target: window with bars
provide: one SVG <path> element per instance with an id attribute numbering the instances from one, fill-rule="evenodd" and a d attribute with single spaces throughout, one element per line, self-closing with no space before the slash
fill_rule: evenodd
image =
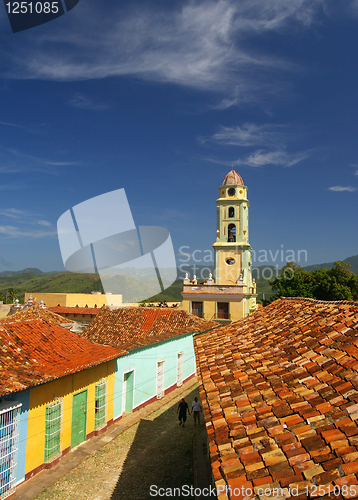
<path id="1" fill-rule="evenodd" d="M 5 401 L 0 404 L 0 499 L 2 500 L 10 495 L 14 492 L 16 481 L 16 470 L 17 462 L 18 442 L 19 436 L 18 431 L 21 403 L 10 401 Z"/>
<path id="2" fill-rule="evenodd" d="M 60 454 L 61 450 L 61 429 L 62 407 L 62 400 L 58 400 L 46 406 L 45 429 L 45 437 L 44 460 L 45 462 L 49 462 L 56 458 Z"/>
<path id="3" fill-rule="evenodd" d="M 99 429 L 101 427 L 105 425 L 106 419 L 106 396 L 107 382 L 103 381 L 95 386 L 95 429 Z"/>

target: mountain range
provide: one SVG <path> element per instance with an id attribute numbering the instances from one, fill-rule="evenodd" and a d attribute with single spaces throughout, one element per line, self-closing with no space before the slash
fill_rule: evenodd
<path id="1" fill-rule="evenodd" d="M 91 274 L 64 272 L 44 272 L 37 268 L 27 268 L 20 271 L 4 271 L 0 273 L 0 293 L 4 294 L 10 288 L 15 288 L 18 292 L 20 301 L 23 301 L 25 292 L 70 293 L 90 293 L 94 291 L 104 293 L 99 275 Z M 183 272 L 178 269 L 178 279 L 162 293 L 155 295 L 157 284 L 156 279 L 141 280 L 145 275 L 145 270 L 128 270 L 120 277 L 120 285 L 123 290 L 123 302 L 136 302 L 139 296 L 147 296 L 152 301 L 181 301 L 181 297 Z M 263 293 L 267 296 L 273 293 L 268 280 L 274 278 L 279 271 L 278 266 L 253 266 L 253 275 L 257 284 L 257 292 L 260 299 Z M 303 267 L 306 271 L 310 271 L 320 268 L 330 269 L 334 266 L 334 262 L 330 262 Z M 358 255 L 343 260 L 351 265 L 350 270 L 358 275 Z M 196 273 L 198 277 L 208 275 L 210 266 L 196 266 Z"/>

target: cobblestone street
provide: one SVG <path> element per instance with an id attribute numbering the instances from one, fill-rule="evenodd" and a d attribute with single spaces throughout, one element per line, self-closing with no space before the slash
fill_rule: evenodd
<path id="1" fill-rule="evenodd" d="M 39 500 L 116 500 L 125 499 L 142 500 L 153 498 L 150 494 L 150 486 L 164 488 L 178 488 L 184 485 L 194 486 L 194 469 L 195 443 L 200 442 L 199 454 L 206 455 L 202 439 L 205 428 L 202 418 L 200 426 L 194 427 L 192 416 L 188 417 L 186 428 L 179 426 L 176 412 L 178 403 L 181 397 L 185 396 L 190 408 L 194 397 L 198 394 L 197 383 L 192 379 L 166 396 L 164 400 L 159 400 L 136 412 L 125 416 L 101 436 L 95 437 L 64 457 L 53 469 L 41 472 L 31 480 L 19 486 L 13 500 L 28 500 L 32 498 Z M 210 479 L 204 475 L 204 482 L 208 484 Z M 187 495 L 188 500 L 195 497 Z"/>

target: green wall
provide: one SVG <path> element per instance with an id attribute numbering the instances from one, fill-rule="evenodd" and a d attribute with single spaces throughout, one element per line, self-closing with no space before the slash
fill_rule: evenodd
<path id="1" fill-rule="evenodd" d="M 195 356 L 194 352 L 192 334 L 188 334 L 163 342 L 141 348 L 121 357 L 116 360 L 115 386 L 114 393 L 114 419 L 118 418 L 122 414 L 123 404 L 123 390 L 124 374 L 134 369 L 133 409 L 147 401 L 156 395 L 157 391 L 156 372 L 157 374 L 157 361 L 164 360 L 164 386 L 165 390 L 176 384 L 177 378 L 177 356 L 179 352 L 183 351 L 183 381 L 195 372 Z"/>

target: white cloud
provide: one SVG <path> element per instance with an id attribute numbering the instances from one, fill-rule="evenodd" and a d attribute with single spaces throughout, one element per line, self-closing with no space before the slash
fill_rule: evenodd
<path id="1" fill-rule="evenodd" d="M 60 23 L 44 33 L 28 33 L 24 35 L 28 43 L 13 41 L 13 66 L 7 73 L 7 77 L 57 80 L 62 81 L 71 80 L 100 79 L 113 76 L 133 76 L 147 80 L 173 83 L 200 89 L 224 91 L 230 95 L 219 106 L 227 107 L 258 95 L 264 86 L 269 86 L 269 74 L 297 70 L 295 66 L 274 54 L 258 52 L 248 48 L 247 39 L 263 36 L 267 32 L 307 28 L 313 23 L 322 0 L 224 0 L 212 1 L 203 1 L 175 4 L 175 10 L 168 5 L 160 12 L 151 4 L 151 11 L 148 7 L 120 9 L 115 10 L 110 2 L 111 16 L 101 3 L 103 14 L 89 2 L 74 10 L 66 23 Z"/>
<path id="2" fill-rule="evenodd" d="M 327 188 L 332 191 L 339 192 L 353 192 L 358 190 L 358 188 L 349 186 L 343 187 L 345 186 L 335 186 Z"/>
<path id="3" fill-rule="evenodd" d="M 7 216 L 5 217 L 16 218 L 16 219 L 26 216 L 24 217 L 28 216 L 28 213 L 26 211 L 20 210 L 14 208 L 10 208 L 8 209 L 1 209 L 0 211 L 0 215 Z"/>
<path id="4" fill-rule="evenodd" d="M 282 143 L 284 137 L 283 126 L 270 124 L 266 125 L 258 126 L 254 124 L 247 123 L 241 126 L 229 127 L 221 126 L 219 132 L 215 133 L 210 139 L 221 144 L 245 147 L 257 145 L 266 146 L 274 144 Z"/>
<path id="5" fill-rule="evenodd" d="M 21 210 L 13 208 L 8 208 L 6 209 L 0 209 L 0 216 L 12 218 L 18 224 L 29 226 L 29 230 L 27 231 L 20 230 L 12 226 L 6 226 L 8 225 L 0 226 L 4 229 L 1 232 L 4 234 L 9 234 L 13 235 L 18 233 L 18 235 L 25 235 L 42 234 L 42 232 L 32 230 L 32 226 L 38 226 L 51 227 L 52 225 L 49 221 L 42 219 L 40 214 L 35 214 L 31 211 Z M 6 233 L 7 230 L 10 233 Z M 44 235 L 48 233 L 43 233 Z"/>
<path id="6" fill-rule="evenodd" d="M 43 220 L 37 220 L 37 222 L 36 220 L 37 224 L 48 227 L 51 227 L 51 223 L 49 221 Z"/>
<path id="7" fill-rule="evenodd" d="M 70 161 L 55 161 L 44 158 L 41 158 L 21 152 L 15 149 L 11 149 L 0 146 L 0 173 L 5 174 L 17 174 L 27 172 L 36 172 L 54 175 L 58 175 L 62 172 L 53 167 L 58 167 L 80 165 L 80 162 Z M 0 185 L 0 189 L 4 189 L 4 187 Z M 13 188 L 8 187 L 8 189 L 15 189 L 15 187 Z"/>
<path id="8" fill-rule="evenodd" d="M 240 159 L 233 163 L 236 165 L 248 165 L 252 167 L 260 167 L 268 165 L 277 165 L 281 166 L 288 167 L 292 166 L 304 160 L 309 156 L 309 152 L 288 153 L 284 151 L 273 151 L 267 152 L 259 150 L 250 155 L 245 159 Z"/>
<path id="9" fill-rule="evenodd" d="M 0 125 L 1 125 L 9 127 L 17 128 L 21 129 L 25 129 L 25 127 L 20 125 L 15 124 L 7 122 L 0 121 Z"/>
<path id="10" fill-rule="evenodd" d="M 35 239 L 40 238 L 57 236 L 57 231 L 46 231 L 30 230 L 26 231 L 20 230 L 14 226 L 0 226 L 0 234 L 14 238 L 33 238 Z"/>

